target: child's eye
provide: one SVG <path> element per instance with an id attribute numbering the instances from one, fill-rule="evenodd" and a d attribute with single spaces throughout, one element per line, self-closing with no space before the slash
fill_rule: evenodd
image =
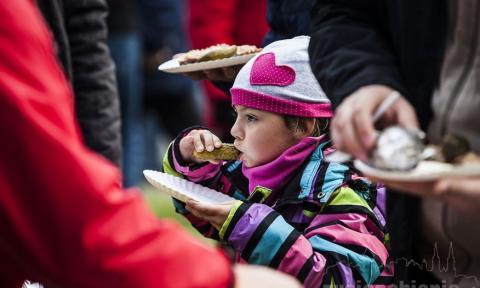
<path id="1" fill-rule="evenodd" d="M 247 122 L 255 122 L 257 119 L 255 116 L 248 114 L 245 116 L 247 120 Z"/>

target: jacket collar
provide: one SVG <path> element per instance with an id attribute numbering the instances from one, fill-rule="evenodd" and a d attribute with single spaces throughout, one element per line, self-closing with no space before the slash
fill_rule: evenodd
<path id="1" fill-rule="evenodd" d="M 260 166 L 249 168 L 242 165 L 242 173 L 248 180 L 248 191 L 250 196 L 255 191 L 265 192 L 266 190 L 271 192 L 264 198 L 274 199 L 278 197 L 273 196 L 279 191 L 283 191 L 287 184 L 289 186 L 290 183 L 299 173 L 301 178 L 301 176 L 303 169 L 299 169 L 316 149 L 321 151 L 321 147 L 325 146 L 329 142 L 324 134 L 319 137 L 307 137 L 303 139 L 297 144 L 284 151 L 277 159 L 266 164 Z M 298 186 L 299 181 L 294 181 L 296 184 L 296 198 L 298 198 Z"/>

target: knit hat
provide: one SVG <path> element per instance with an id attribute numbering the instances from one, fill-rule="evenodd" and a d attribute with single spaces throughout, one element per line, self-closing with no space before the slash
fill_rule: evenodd
<path id="1" fill-rule="evenodd" d="M 310 37 L 306 36 L 300 36 L 295 38 L 273 42 L 267 46 L 257 55 L 244 65 L 238 74 L 230 91 L 232 96 L 232 105 L 240 105 L 256 109 L 285 115 L 320 118 L 328 118 L 333 116 L 330 102 L 312 72 L 309 62 L 308 48 Z"/>

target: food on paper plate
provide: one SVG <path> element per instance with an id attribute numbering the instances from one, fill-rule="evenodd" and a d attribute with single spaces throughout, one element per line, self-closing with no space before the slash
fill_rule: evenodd
<path id="1" fill-rule="evenodd" d="M 216 60 L 238 56 L 246 55 L 256 53 L 261 51 L 261 49 L 253 45 L 242 45 L 240 46 L 224 44 L 218 44 L 202 49 L 191 50 L 185 53 L 180 53 L 173 56 L 173 59 L 177 60 L 180 65 L 190 64 L 195 63 Z"/>
<path id="2" fill-rule="evenodd" d="M 473 153 L 470 148 L 470 144 L 468 140 L 458 135 L 454 134 L 447 134 L 443 139 L 440 145 L 428 145 L 431 149 L 435 149 L 435 153 L 431 160 L 448 163 L 455 164 L 480 163 L 480 155 Z"/>
<path id="3" fill-rule="evenodd" d="M 449 163 L 454 163 L 456 162 L 470 151 L 470 145 L 467 139 L 457 135 L 453 134 L 447 134 L 443 139 L 441 144 L 439 146 L 439 151 L 438 156 L 436 160 Z"/>
<path id="4" fill-rule="evenodd" d="M 196 152 L 196 151 L 193 153 L 193 157 L 199 160 L 205 160 L 203 161 L 214 160 L 237 160 L 239 156 L 240 152 L 235 148 L 233 144 L 228 144 L 224 143 L 220 148 L 217 148 L 210 152 L 205 150 L 201 152 Z"/>
<path id="5" fill-rule="evenodd" d="M 421 155 L 424 148 L 423 141 L 423 135 L 416 131 L 408 130 L 399 126 L 392 126 L 381 132 L 377 139 L 377 144 L 371 156 L 371 164 L 375 167 L 379 169 L 398 171 L 406 171 L 414 168 L 422 160 Z"/>
<path id="6" fill-rule="evenodd" d="M 380 169 L 394 171 L 407 171 L 416 167 L 418 163 L 424 160 L 429 160 L 456 165 L 471 164 L 480 164 L 480 155 L 471 152 L 468 140 L 460 136 L 453 134 L 447 134 L 439 145 L 423 145 L 424 136 L 423 132 L 409 130 L 398 126 L 393 126 L 386 129 L 380 133 L 377 140 L 377 144 L 371 156 L 370 162 L 373 167 Z"/>

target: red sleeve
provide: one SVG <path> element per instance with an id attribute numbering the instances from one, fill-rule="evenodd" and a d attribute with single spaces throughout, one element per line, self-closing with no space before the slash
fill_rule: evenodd
<path id="1" fill-rule="evenodd" d="M 254 45 L 261 47 L 263 38 L 268 31 L 268 24 L 266 18 L 267 5 L 266 0 L 237 0 L 237 7 L 235 17 L 235 24 L 234 37 L 236 40 L 236 44 L 245 44 Z"/>
<path id="2" fill-rule="evenodd" d="M 233 34 L 235 22 L 235 6 L 236 0 L 188 0 L 189 16 L 189 32 L 193 48 L 200 49 L 212 45 L 224 43 L 229 44 L 237 44 L 239 43 L 234 43 Z"/>
<path id="3" fill-rule="evenodd" d="M 241 45 L 246 44 L 260 46 L 262 40 L 268 29 L 266 18 L 266 0 L 189 0 L 189 19 L 188 23 L 189 27 L 189 32 L 192 48 L 197 49 L 201 49 L 213 45 L 223 43 Z M 204 81 L 205 88 L 208 98 L 212 101 L 225 101 L 229 99 L 225 93 L 217 88 L 210 82 Z M 214 111 L 207 111 L 207 113 L 214 113 Z M 212 118 L 206 122 L 214 121 Z"/>
<path id="4" fill-rule="evenodd" d="M 221 253 L 202 244 L 173 223 L 165 221 L 158 221 L 150 212 L 136 191 L 126 192 L 121 190 L 119 172 L 109 163 L 88 150 L 81 143 L 77 127 L 74 121 L 71 91 L 53 56 L 53 45 L 37 11 L 29 1 L 1 1 L 0 6 L 0 243 L 0 269 L 0 279 L 29 279 L 66 287 L 226 287 L 232 282 L 232 272 L 227 260 Z"/>

